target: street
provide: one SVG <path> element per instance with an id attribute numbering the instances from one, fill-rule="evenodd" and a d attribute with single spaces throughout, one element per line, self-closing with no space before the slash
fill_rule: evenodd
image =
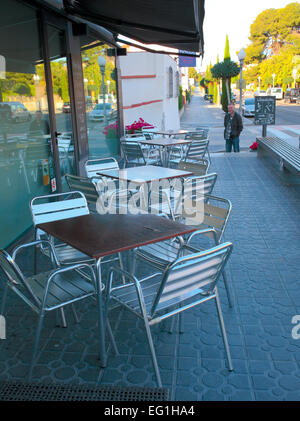
<path id="1" fill-rule="evenodd" d="M 223 152 L 225 148 L 224 135 L 224 113 L 221 108 L 204 100 L 199 90 L 196 89 L 190 104 L 187 105 L 186 110 L 181 119 L 181 128 L 190 130 L 202 125 L 210 126 L 210 133 L 209 137 L 210 143 L 210 152 Z M 286 104 L 281 101 L 276 101 L 276 121 L 274 126 L 268 126 L 267 131 L 268 135 L 273 136 L 278 136 L 294 146 L 299 147 L 300 125 L 300 105 L 292 104 Z M 244 129 L 240 136 L 240 150 L 249 150 L 249 146 L 255 141 L 257 137 L 262 135 L 262 126 L 255 126 L 253 118 L 243 118 Z M 239 107 L 237 103 L 235 111 L 239 111 Z"/>
<path id="2" fill-rule="evenodd" d="M 293 104 L 288 105 L 286 104 L 282 101 L 277 101 L 276 104 L 276 119 L 275 124 L 278 125 L 296 125 L 300 124 L 300 103 L 299 105 Z M 250 122 L 254 120 L 251 118 L 246 118 Z"/>

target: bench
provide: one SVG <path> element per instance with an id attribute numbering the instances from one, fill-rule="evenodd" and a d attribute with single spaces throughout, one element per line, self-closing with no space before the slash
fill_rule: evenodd
<path id="1" fill-rule="evenodd" d="M 283 140 L 277 137 L 257 137 L 258 149 L 258 157 L 271 157 L 277 159 L 279 162 L 279 167 L 282 173 L 283 178 L 288 182 L 297 184 L 300 183 L 300 149 L 297 148 L 289 144 Z M 291 174 L 288 173 L 293 173 L 293 177 Z"/>

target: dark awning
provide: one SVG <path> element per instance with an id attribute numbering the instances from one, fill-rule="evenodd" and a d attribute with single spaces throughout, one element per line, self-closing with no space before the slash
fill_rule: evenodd
<path id="1" fill-rule="evenodd" d="M 64 6 L 66 11 L 70 14 L 75 15 L 102 26 L 110 30 L 115 34 L 120 34 L 145 44 L 157 44 L 181 50 L 195 52 L 203 55 L 203 31 L 204 7 L 204 0 L 88 0 L 64 0 Z"/>

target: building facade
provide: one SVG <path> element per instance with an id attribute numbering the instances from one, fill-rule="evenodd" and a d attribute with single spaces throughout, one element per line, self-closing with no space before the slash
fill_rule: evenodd
<path id="1" fill-rule="evenodd" d="M 141 118 L 147 122 L 162 130 L 166 130 L 170 129 L 179 130 L 180 124 L 178 106 L 179 82 L 179 73 L 176 61 L 169 56 L 138 51 L 140 52 L 128 52 L 126 56 L 119 58 L 120 62 L 120 76 L 122 83 L 123 107 L 124 125 L 129 125 Z"/>
<path id="2" fill-rule="evenodd" d="M 116 62 L 114 54 L 106 55 L 110 48 L 114 48 L 113 39 L 105 29 L 65 15 L 63 10 L 48 2 L 9 0 L 1 0 L 0 32 L 0 171 L 1 175 L 0 240 L 0 247 L 6 247 L 32 226 L 29 204 L 32 197 L 68 190 L 64 177 L 65 173 L 84 174 L 84 163 L 88 158 L 118 154 L 118 94 Z"/>

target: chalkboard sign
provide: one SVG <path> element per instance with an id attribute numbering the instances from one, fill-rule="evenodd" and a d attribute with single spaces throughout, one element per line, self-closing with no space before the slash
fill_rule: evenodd
<path id="1" fill-rule="evenodd" d="M 274 125 L 275 123 L 276 100 L 275 96 L 256 96 L 255 99 L 255 115 L 254 124 L 259 125 Z"/>

